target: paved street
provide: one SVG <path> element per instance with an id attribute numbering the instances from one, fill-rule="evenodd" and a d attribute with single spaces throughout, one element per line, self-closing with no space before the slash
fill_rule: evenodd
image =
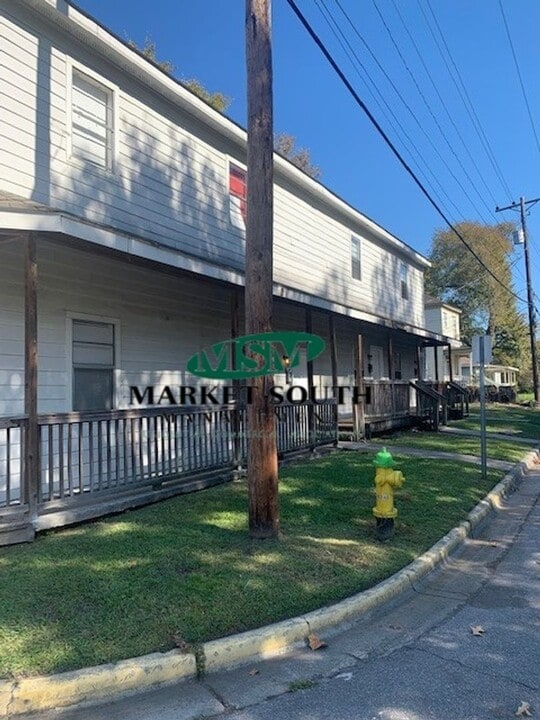
<path id="1" fill-rule="evenodd" d="M 213 716 L 236 720 L 479 720 L 513 718 L 522 701 L 530 704 L 533 718 L 540 715 L 540 473 L 531 473 L 496 516 L 442 568 L 393 604 L 333 636 L 323 638 L 329 647 L 318 651 L 302 650 L 275 660 L 260 662 L 229 672 L 212 675 L 198 683 L 190 682 L 103 706 L 60 713 L 40 714 L 40 720 L 199 720 Z M 470 628 L 479 626 L 479 635 L 474 635 Z"/>

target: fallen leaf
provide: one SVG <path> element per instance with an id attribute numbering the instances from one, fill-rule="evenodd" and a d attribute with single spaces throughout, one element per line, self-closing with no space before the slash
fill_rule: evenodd
<path id="1" fill-rule="evenodd" d="M 251 668 L 253 669 L 249 670 L 248 675 L 253 676 L 254 676 L 260 673 L 259 669 L 255 668 Z"/>
<path id="2" fill-rule="evenodd" d="M 315 651 L 316 650 L 323 648 L 328 645 L 323 641 L 315 634 L 311 633 L 313 634 L 308 635 L 308 644 L 311 650 Z"/>
<path id="3" fill-rule="evenodd" d="M 177 648 L 183 652 L 189 652 L 191 649 L 191 645 L 181 636 L 173 633 L 172 638 Z"/>
<path id="4" fill-rule="evenodd" d="M 486 633 L 485 632 L 484 628 L 480 625 L 475 625 L 477 626 L 472 626 L 470 627 L 471 633 L 475 636 L 482 636 Z"/>
<path id="5" fill-rule="evenodd" d="M 346 681 L 350 681 L 353 677 L 353 673 L 351 672 L 345 672 L 339 674 L 335 676 L 335 679 L 341 679 Z"/>
<path id="6" fill-rule="evenodd" d="M 521 701 L 521 702 L 515 713 L 516 716 L 528 716 L 528 717 L 532 716 L 531 707 L 529 703 L 525 701 Z"/>

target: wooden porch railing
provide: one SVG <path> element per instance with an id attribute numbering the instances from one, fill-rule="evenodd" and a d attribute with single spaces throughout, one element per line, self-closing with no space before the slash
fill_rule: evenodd
<path id="1" fill-rule="evenodd" d="M 173 406 L 166 408 L 143 408 L 94 413 L 64 413 L 39 416 L 39 484 L 38 491 L 39 513 L 47 512 L 49 505 L 76 504 L 84 498 L 116 495 L 138 490 L 144 486 L 157 489 L 166 482 L 180 480 L 211 471 L 230 471 L 245 461 L 247 449 L 246 410 L 232 406 L 188 407 Z M 275 405 L 278 451 L 281 455 L 337 441 L 337 408 L 334 399 L 317 403 Z M 23 507 L 23 449 L 25 418 L 0 419 L 0 511 L 13 506 Z"/>
<path id="2" fill-rule="evenodd" d="M 366 420 L 371 420 L 379 418 L 388 418 L 408 415 L 410 411 L 410 394 L 408 381 L 402 381 L 380 380 L 376 381 L 364 380 L 366 396 L 365 403 L 365 412 Z"/>
<path id="3" fill-rule="evenodd" d="M 4 508 L 19 507 L 23 504 L 22 492 L 23 484 L 23 446 L 25 421 L 23 418 L 7 419 L 0 418 L 0 510 Z"/>
<path id="4" fill-rule="evenodd" d="M 414 391 L 416 395 L 416 416 L 418 420 L 428 426 L 430 430 L 438 431 L 439 426 L 447 423 L 447 400 L 445 395 L 435 390 L 431 384 L 417 381 L 411 381 L 410 386 Z"/>

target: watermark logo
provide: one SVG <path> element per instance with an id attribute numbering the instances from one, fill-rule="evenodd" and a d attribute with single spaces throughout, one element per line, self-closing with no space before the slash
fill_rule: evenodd
<path id="1" fill-rule="evenodd" d="M 325 341 L 320 336 L 304 332 L 283 331 L 248 335 L 219 342 L 194 354 L 188 361 L 186 370 L 199 377 L 217 379 L 245 379 L 285 372 L 295 367 L 300 363 L 302 351 L 305 350 L 306 360 L 311 361 L 320 355 L 325 349 Z"/>

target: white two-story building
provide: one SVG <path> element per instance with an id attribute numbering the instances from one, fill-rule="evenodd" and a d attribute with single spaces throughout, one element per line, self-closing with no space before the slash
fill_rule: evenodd
<path id="1" fill-rule="evenodd" d="M 217 112 L 90 17 L 64 0 L 0 0 L 0 524 L 10 522 L 25 537 L 32 527 L 44 527 L 74 520 L 73 507 L 87 507 L 86 516 L 96 515 L 95 498 L 151 487 L 166 495 L 170 478 L 188 477 L 230 464 L 231 422 L 228 410 L 180 405 L 180 388 L 201 383 L 186 371 L 188 357 L 214 343 L 242 333 L 246 194 L 246 130 Z M 411 415 L 411 380 L 418 377 L 420 348 L 445 341 L 424 329 L 423 274 L 428 263 L 425 258 L 284 159 L 275 157 L 274 329 L 311 331 L 326 339 L 326 350 L 319 358 L 294 370 L 293 383 L 318 387 L 362 385 L 362 422 L 378 423 L 405 422 Z M 289 416 L 284 450 L 303 445 L 292 438 L 311 411 L 299 406 Z M 345 415 L 353 411 L 346 399 L 339 410 Z M 328 427 L 330 414 L 319 422 Z"/>

